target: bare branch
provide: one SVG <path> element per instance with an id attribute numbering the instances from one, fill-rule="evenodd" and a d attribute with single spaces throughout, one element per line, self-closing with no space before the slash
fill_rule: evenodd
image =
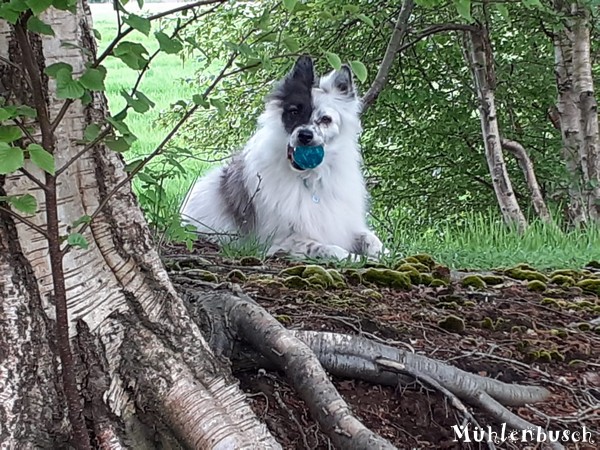
<path id="1" fill-rule="evenodd" d="M 47 232 L 41 227 L 37 225 L 15 212 L 8 208 L 3 208 L 5 207 L 0 206 L 0 212 L 3 212 L 13 217 L 17 220 L 28 226 L 46 238 L 48 238 Z"/>
<path id="2" fill-rule="evenodd" d="M 402 41 L 406 34 L 408 26 L 408 21 L 414 7 L 414 0 L 404 0 L 386 50 L 378 70 L 378 72 L 371 86 L 363 98 L 363 111 L 365 111 L 376 99 L 386 84 L 389 72 L 400 47 Z"/>
<path id="3" fill-rule="evenodd" d="M 533 206 L 537 214 L 544 223 L 551 223 L 552 219 L 543 197 L 535 172 L 533 164 L 529 155 L 525 149 L 519 142 L 502 138 L 501 141 L 502 148 L 508 151 L 516 158 L 520 167 L 523 172 L 527 185 L 529 189 Z"/>

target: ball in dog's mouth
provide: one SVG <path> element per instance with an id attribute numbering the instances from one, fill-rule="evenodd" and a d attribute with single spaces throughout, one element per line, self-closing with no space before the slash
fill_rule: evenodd
<path id="1" fill-rule="evenodd" d="M 288 159 L 290 160 L 293 167 L 298 170 L 304 170 L 313 169 L 320 165 L 324 158 L 324 150 L 323 146 L 302 146 L 292 147 L 288 145 Z"/>

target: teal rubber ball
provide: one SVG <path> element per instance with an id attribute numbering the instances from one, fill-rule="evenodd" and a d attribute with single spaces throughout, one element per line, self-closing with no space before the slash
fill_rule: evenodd
<path id="1" fill-rule="evenodd" d="M 294 148 L 292 155 L 292 159 L 295 164 L 300 168 L 304 170 L 311 169 L 315 168 L 321 164 L 324 158 L 324 148 L 321 146 L 308 147 L 306 146 L 299 146 Z"/>

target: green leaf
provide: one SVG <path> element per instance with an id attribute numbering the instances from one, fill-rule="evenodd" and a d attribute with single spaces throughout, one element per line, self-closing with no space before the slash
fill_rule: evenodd
<path id="1" fill-rule="evenodd" d="M 510 25 L 510 17 L 508 9 L 505 4 L 501 3 L 494 3 L 494 6 L 496 9 L 500 14 L 504 20 L 506 20 Z"/>
<path id="2" fill-rule="evenodd" d="M 25 2 L 27 5 L 32 11 L 34 15 L 38 15 L 44 11 L 52 5 L 52 0 L 26 0 Z"/>
<path id="3" fill-rule="evenodd" d="M 73 228 L 77 227 L 82 224 L 86 224 L 91 222 L 92 218 L 88 215 L 83 215 L 85 216 L 82 216 L 73 222 L 72 227 Z"/>
<path id="4" fill-rule="evenodd" d="M 14 126 L 0 126 L 0 142 L 10 143 L 16 141 L 22 137 L 22 132 L 18 127 Z"/>
<path id="5" fill-rule="evenodd" d="M 17 107 L 16 111 L 18 116 L 33 118 L 37 117 L 37 112 L 34 108 L 24 105 L 22 105 Z"/>
<path id="6" fill-rule="evenodd" d="M 57 63 L 56 63 L 46 67 L 44 71 L 46 74 L 52 78 L 56 78 L 59 71 L 64 69 L 71 73 L 73 69 L 71 65 L 63 62 L 59 62 Z"/>
<path id="7" fill-rule="evenodd" d="M 56 92 L 58 98 L 67 99 L 77 99 L 83 96 L 85 92 L 84 88 L 79 81 L 73 80 L 71 70 L 65 68 L 61 68 L 56 74 L 56 79 L 57 83 Z"/>
<path id="8" fill-rule="evenodd" d="M 110 116 L 105 119 L 113 126 L 114 130 L 115 129 L 124 135 L 131 134 L 131 132 L 128 127 L 126 123 L 121 120 L 120 120 L 115 117 L 110 117 Z"/>
<path id="9" fill-rule="evenodd" d="M 366 66 L 361 62 L 357 60 L 350 62 L 351 69 L 358 79 L 362 82 L 366 81 L 368 73 Z"/>
<path id="10" fill-rule="evenodd" d="M 219 114 L 225 114 L 226 110 L 225 103 L 221 100 L 216 98 L 212 98 L 211 100 L 210 98 L 210 104 L 215 107 L 218 111 Z"/>
<path id="11" fill-rule="evenodd" d="M 130 14 L 123 17 L 123 21 L 127 24 L 132 28 L 142 33 L 147 36 L 149 35 L 151 28 L 151 22 L 146 18 L 138 16 L 134 14 Z"/>
<path id="12" fill-rule="evenodd" d="M 148 52 L 144 46 L 138 43 L 127 41 L 122 41 L 113 51 L 114 56 L 122 60 L 126 65 L 135 70 L 140 70 L 144 68 L 148 61 L 144 56 L 148 54 Z"/>
<path id="13" fill-rule="evenodd" d="M 24 153 L 22 149 L 17 147 L 12 147 L 4 142 L 0 142 L 0 175 L 5 175 L 14 172 L 22 167 L 24 163 Z"/>
<path id="14" fill-rule="evenodd" d="M 298 0 L 283 0 L 283 4 L 284 6 L 289 12 L 293 12 Z"/>
<path id="15" fill-rule="evenodd" d="M 78 233 L 70 233 L 67 238 L 67 242 L 70 246 L 79 248 L 86 249 L 90 246 L 89 245 L 86 239 L 82 234 Z"/>
<path id="16" fill-rule="evenodd" d="M 467 20 L 467 22 L 471 22 L 474 20 L 473 19 L 471 15 L 471 0 L 454 0 L 454 4 L 460 16 Z"/>
<path id="17" fill-rule="evenodd" d="M 53 36 L 55 35 L 54 31 L 51 26 L 45 23 L 35 16 L 31 16 L 27 22 L 27 28 L 29 31 L 41 34 Z"/>
<path id="18" fill-rule="evenodd" d="M 208 101 L 207 101 L 205 97 L 199 94 L 194 94 L 192 97 L 194 104 L 199 105 L 205 108 L 208 108 L 210 105 Z"/>
<path id="19" fill-rule="evenodd" d="M 26 194 L 18 196 L 9 196 L 7 200 L 10 205 L 17 210 L 24 213 L 29 214 L 35 214 L 37 207 L 37 202 L 34 196 L 30 194 Z"/>
<path id="20" fill-rule="evenodd" d="M 288 36 L 283 39 L 284 44 L 290 52 L 295 53 L 300 49 L 300 46 L 297 41 L 294 37 Z"/>
<path id="21" fill-rule="evenodd" d="M 84 138 L 85 140 L 90 142 L 97 138 L 100 133 L 101 129 L 99 125 L 92 123 L 87 126 L 84 132 Z"/>
<path id="22" fill-rule="evenodd" d="M 27 148 L 31 159 L 33 163 L 43 170 L 53 175 L 55 174 L 55 163 L 54 156 L 47 151 L 41 146 L 37 144 L 30 144 Z"/>
<path id="23" fill-rule="evenodd" d="M 369 17 L 363 14 L 358 14 L 357 17 L 359 19 L 363 22 L 370 26 L 370 27 L 374 28 L 374 24 L 373 20 Z"/>
<path id="24" fill-rule="evenodd" d="M 342 62 L 340 58 L 337 54 L 330 52 L 325 52 L 326 58 L 327 60 L 330 64 L 335 70 L 340 70 L 342 65 Z"/>
<path id="25" fill-rule="evenodd" d="M 92 68 L 87 69 L 84 73 L 80 78 L 79 81 L 83 87 L 92 91 L 104 91 L 105 89 L 104 81 L 106 76 L 106 70 L 102 66 L 96 69 Z"/>
<path id="26" fill-rule="evenodd" d="M 121 153 L 127 151 L 131 146 L 124 137 L 114 137 L 112 138 L 106 138 L 105 144 L 112 150 L 116 152 Z"/>
<path id="27" fill-rule="evenodd" d="M 141 92 L 135 92 L 134 94 L 135 98 L 130 95 L 124 90 L 120 93 L 125 99 L 128 105 L 133 108 L 137 112 L 143 114 L 156 105 L 150 99 Z"/>
<path id="28" fill-rule="evenodd" d="M 99 31 L 95 28 L 93 28 L 92 31 L 94 36 L 96 40 L 100 40 L 102 39 L 102 35 L 101 35 L 100 31 Z"/>
<path id="29" fill-rule="evenodd" d="M 143 163 L 143 159 L 138 159 L 136 160 L 131 162 L 126 165 L 124 169 L 126 171 L 124 172 L 130 173 Z"/>
<path id="30" fill-rule="evenodd" d="M 9 1 L 0 3 L 0 18 L 3 18 L 9 22 L 15 24 L 19 18 L 20 14 L 28 9 L 27 4 L 22 0 L 11 0 Z"/>
<path id="31" fill-rule="evenodd" d="M 179 41 L 170 37 L 163 32 L 159 31 L 154 34 L 156 38 L 159 43 L 159 46 L 161 50 L 168 54 L 174 54 L 180 52 L 184 46 Z"/>

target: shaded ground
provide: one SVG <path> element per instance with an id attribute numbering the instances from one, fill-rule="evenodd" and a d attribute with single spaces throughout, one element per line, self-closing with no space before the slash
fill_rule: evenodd
<path id="1" fill-rule="evenodd" d="M 550 402 L 512 410 L 534 423 L 552 430 L 581 430 L 584 425 L 596 444 L 568 444 L 567 448 L 600 449 L 600 270 L 591 267 L 581 271 L 540 275 L 524 266 L 508 275 L 503 271 L 494 272 L 502 278 L 487 277 L 489 285 L 477 288 L 463 286 L 479 280 L 465 279 L 466 273 L 452 273 L 425 260 L 426 265 L 401 266 L 404 282 L 409 275 L 413 281 L 411 289 L 385 286 L 400 284 L 388 275 L 377 280 L 372 274 L 384 274 L 383 269 L 371 270 L 370 275 L 352 269 L 340 270 L 344 282 L 335 281 L 337 287 L 301 274 L 305 268 L 291 269 L 301 275 L 280 274 L 281 270 L 298 264 L 275 259 L 264 262 L 247 258 L 236 261 L 223 259 L 211 248 L 195 249 L 193 257 L 180 248 L 166 248 L 165 255 L 173 275 L 211 279 L 216 272 L 219 281 L 235 281 L 288 328 L 328 331 L 363 335 L 387 344 L 412 348 L 416 352 L 447 362 L 468 371 L 508 382 L 543 385 L 554 394 Z M 451 426 L 462 423 L 461 417 L 443 395 L 417 383 L 396 389 L 371 385 L 360 381 L 335 379 L 336 385 L 355 413 L 365 424 L 401 448 L 432 449 L 489 448 L 487 444 L 457 444 Z M 238 374 L 254 409 L 286 449 L 326 449 L 332 447 L 308 415 L 305 407 L 279 374 L 259 372 Z M 473 410 L 481 426 L 496 425 L 479 411 Z M 496 448 L 535 448 L 533 444 L 503 443 Z M 431 288 L 432 279 L 449 279 L 449 284 Z M 512 278 L 542 278 L 542 284 Z"/>

